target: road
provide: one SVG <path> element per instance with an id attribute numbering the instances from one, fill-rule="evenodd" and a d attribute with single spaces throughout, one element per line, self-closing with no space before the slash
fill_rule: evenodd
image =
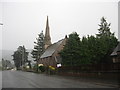
<path id="1" fill-rule="evenodd" d="M 54 75 L 38 74 L 29 72 L 17 71 L 3 71 L 2 74 L 2 88 L 112 88 L 112 87 L 104 85 L 98 85 L 94 83 L 81 81 L 79 80 L 75 80 L 70 78 L 66 78 L 61 76 Z"/>

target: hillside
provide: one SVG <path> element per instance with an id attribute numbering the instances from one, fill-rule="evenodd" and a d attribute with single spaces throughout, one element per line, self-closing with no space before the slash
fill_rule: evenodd
<path id="1" fill-rule="evenodd" d="M 11 61 L 12 60 L 12 56 L 10 55 L 13 55 L 14 51 L 12 50 L 0 50 L 0 56 L 1 60 L 2 58 L 6 60 L 10 60 Z"/>

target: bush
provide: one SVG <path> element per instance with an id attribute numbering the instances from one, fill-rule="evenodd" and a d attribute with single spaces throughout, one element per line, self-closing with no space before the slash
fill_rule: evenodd
<path id="1" fill-rule="evenodd" d="M 37 65 L 36 63 L 33 67 L 33 70 L 36 71 L 37 71 Z"/>
<path id="2" fill-rule="evenodd" d="M 50 66 L 49 67 L 49 74 L 55 74 L 56 69 L 54 68 L 56 67 Z"/>
<path id="3" fill-rule="evenodd" d="M 42 72 L 45 72 L 45 67 L 43 66 L 39 66 L 39 70 Z"/>

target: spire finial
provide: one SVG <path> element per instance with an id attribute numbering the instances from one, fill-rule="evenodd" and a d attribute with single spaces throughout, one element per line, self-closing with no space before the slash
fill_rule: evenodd
<path id="1" fill-rule="evenodd" d="M 47 20 L 46 27 L 48 25 L 49 26 L 48 16 L 47 15 Z"/>
<path id="2" fill-rule="evenodd" d="M 45 48 L 49 46 L 50 44 L 51 46 L 51 40 L 50 33 L 49 24 L 48 15 L 47 18 L 46 25 L 45 38 Z"/>

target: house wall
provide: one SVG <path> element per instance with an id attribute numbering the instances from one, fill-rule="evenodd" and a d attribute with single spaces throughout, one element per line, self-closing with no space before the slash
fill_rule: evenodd
<path id="1" fill-rule="evenodd" d="M 53 56 L 48 57 L 44 58 L 43 58 L 39 60 L 39 64 L 43 64 L 45 66 L 51 66 L 56 67 L 56 62 Z"/>
<path id="2" fill-rule="evenodd" d="M 118 52 L 117 53 L 117 62 L 120 62 L 120 51 Z"/>
<path id="3" fill-rule="evenodd" d="M 53 55 L 49 61 L 51 63 L 48 65 L 55 67 L 57 66 L 57 62 L 55 61 L 55 57 Z"/>
<path id="4" fill-rule="evenodd" d="M 113 59 L 112 57 L 113 63 L 120 63 L 120 52 L 117 52 L 117 56 L 114 56 Z"/>
<path id="5" fill-rule="evenodd" d="M 112 59 L 114 64 L 115 62 L 116 64 L 117 57 L 113 57 Z"/>

